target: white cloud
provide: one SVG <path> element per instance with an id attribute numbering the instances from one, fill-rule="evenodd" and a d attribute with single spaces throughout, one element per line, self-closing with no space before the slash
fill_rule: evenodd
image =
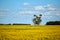
<path id="1" fill-rule="evenodd" d="M 31 5 L 29 4 L 31 3 L 26 2 L 22 5 L 27 6 Z"/>
<path id="2" fill-rule="evenodd" d="M 48 15 L 43 15 L 43 17 L 49 19 L 53 17 L 54 16 Z"/>
<path id="3" fill-rule="evenodd" d="M 2 12 L 1 14 L 0 12 L 0 16 L 3 16 Z"/>
<path id="4" fill-rule="evenodd" d="M 39 13 L 37 11 L 33 11 L 29 10 L 31 11 L 25 10 L 27 11 L 21 11 L 18 13 L 23 14 L 32 14 Z"/>
<path id="5" fill-rule="evenodd" d="M 46 10 L 51 11 L 57 10 L 55 9 L 56 8 L 50 7 Z"/>
<path id="6" fill-rule="evenodd" d="M 56 17 L 60 17 L 60 11 L 58 11 L 58 9 L 55 11 L 51 11 L 53 10 L 45 12 L 44 17 L 49 18 Z"/>
<path id="7" fill-rule="evenodd" d="M 11 10 L 9 9 L 0 9 L 0 12 L 9 12 Z"/>
<path id="8" fill-rule="evenodd" d="M 19 11 L 25 11 L 28 10 L 26 11 L 30 10 L 28 11 L 32 10 L 33 11 L 35 9 L 31 8 L 19 8 Z"/>
<path id="9" fill-rule="evenodd" d="M 20 8 L 18 12 L 20 14 L 35 14 L 39 12 L 37 11 L 32 8 Z"/>
<path id="10" fill-rule="evenodd" d="M 37 10 L 44 10 L 44 7 L 42 6 L 35 6 L 34 9 Z"/>
<path id="11" fill-rule="evenodd" d="M 0 16 L 2 16 L 6 13 L 10 12 L 10 9 L 0 9 Z"/>
<path id="12" fill-rule="evenodd" d="M 55 14 L 58 16 L 60 16 L 60 14 Z"/>
<path id="13" fill-rule="evenodd" d="M 56 11 L 53 11 L 50 13 L 56 16 L 60 16 L 60 12 Z"/>
<path id="14" fill-rule="evenodd" d="M 55 11 L 56 10 L 55 6 L 53 6 L 49 4 L 43 7 L 48 11 Z"/>
<path id="15" fill-rule="evenodd" d="M 51 16 L 49 17 L 56 16 L 60 16 L 60 8 L 56 7 L 52 5 L 48 4 L 49 5 L 44 6 L 46 12 L 43 14 L 46 15 L 47 17 Z"/>
<path id="16" fill-rule="evenodd" d="M 54 16 L 47 16 L 46 14 L 46 18 L 52 18 Z"/>
<path id="17" fill-rule="evenodd" d="M 57 17 L 55 16 L 60 16 L 60 8 L 58 8 L 53 5 L 47 4 L 49 5 L 41 6 L 35 6 L 34 9 L 38 11 L 42 12 L 43 17 L 50 18 Z"/>
<path id="18" fill-rule="evenodd" d="M 57 9 L 55 7 L 49 4 L 48 5 L 42 6 L 38 5 L 40 6 L 35 6 L 34 8 L 35 10 L 46 11 L 55 11 Z"/>
<path id="19" fill-rule="evenodd" d="M 48 4 L 49 5 L 41 6 L 35 6 L 32 8 L 23 8 L 19 9 L 19 12 L 18 10 L 17 15 L 24 14 L 34 14 L 39 13 L 43 15 L 43 17 L 49 18 L 54 17 L 51 15 L 56 15 L 60 16 L 60 9 L 52 5 Z M 31 5 L 28 3 L 24 3 L 25 6 Z M 44 11 L 44 12 L 43 13 L 43 11 Z"/>

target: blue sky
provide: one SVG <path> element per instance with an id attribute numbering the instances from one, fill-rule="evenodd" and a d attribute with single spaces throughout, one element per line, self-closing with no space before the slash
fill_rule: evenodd
<path id="1" fill-rule="evenodd" d="M 35 17 L 33 15 L 35 14 L 39 16 L 39 14 L 42 14 L 42 19 L 41 17 L 42 20 L 41 25 L 44 25 L 46 22 L 51 21 L 60 21 L 60 0 L 0 0 L 0 23 L 8 23 L 6 24 L 10 23 L 14 24 L 12 23 L 22 23 L 33 24 L 32 19 Z"/>

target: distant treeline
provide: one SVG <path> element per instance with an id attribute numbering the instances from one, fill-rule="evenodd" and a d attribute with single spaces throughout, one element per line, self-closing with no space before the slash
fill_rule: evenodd
<path id="1" fill-rule="evenodd" d="M 60 21 L 50 21 L 45 24 L 47 25 L 60 25 Z"/>
<path id="2" fill-rule="evenodd" d="M 1 25 L 31 25 L 29 24 L 19 24 L 16 23 L 12 24 L 0 24 Z"/>

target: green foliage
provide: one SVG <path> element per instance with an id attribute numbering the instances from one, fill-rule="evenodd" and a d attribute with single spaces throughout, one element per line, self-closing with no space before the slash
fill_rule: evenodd
<path id="1" fill-rule="evenodd" d="M 47 25 L 60 25 L 60 21 L 50 21 L 45 24 Z"/>

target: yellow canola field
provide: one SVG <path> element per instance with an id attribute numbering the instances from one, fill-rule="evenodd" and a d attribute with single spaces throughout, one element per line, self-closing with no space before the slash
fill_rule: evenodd
<path id="1" fill-rule="evenodd" d="M 25 25 L 0 25 L 0 40 L 60 40 L 60 25 L 49 25 L 41 26 L 35 25 L 37 26 Z"/>

